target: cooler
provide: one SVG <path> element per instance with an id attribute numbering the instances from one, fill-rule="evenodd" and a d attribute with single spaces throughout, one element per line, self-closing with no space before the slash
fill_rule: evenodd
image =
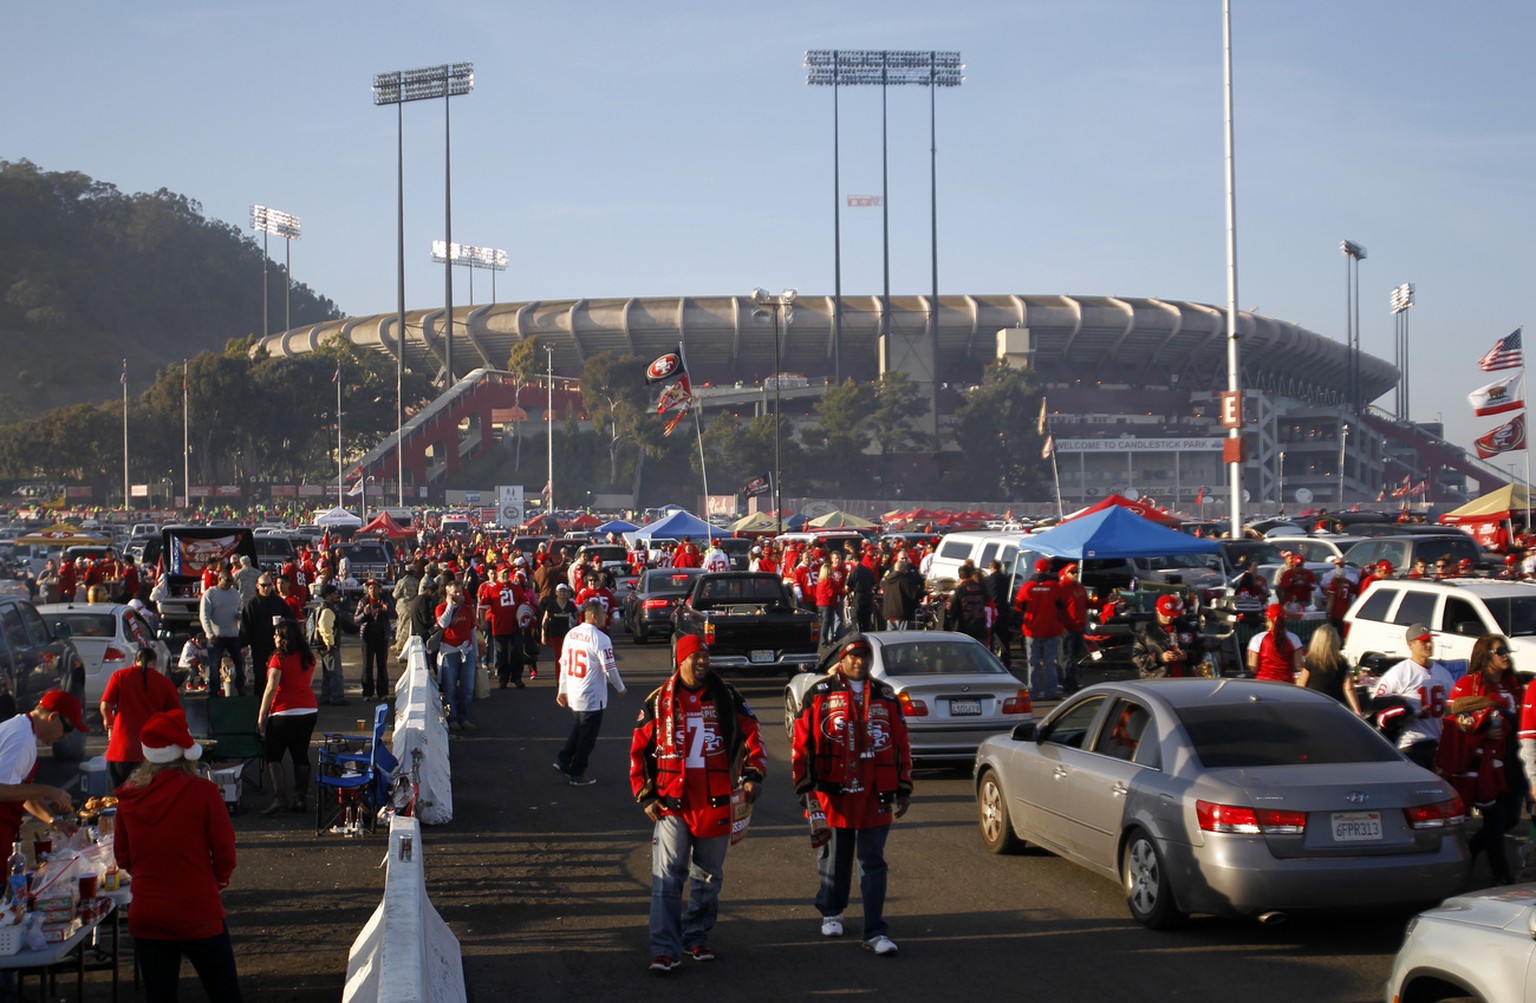
<path id="1" fill-rule="evenodd" d="M 225 768 L 213 769 L 209 771 L 209 779 L 220 788 L 227 808 L 232 815 L 237 811 L 243 788 L 242 769 L 239 765 Z"/>
<path id="2" fill-rule="evenodd" d="M 113 790 L 110 776 L 104 756 L 98 756 L 81 763 L 79 771 L 79 788 L 83 799 L 91 797 L 104 797 L 112 794 Z"/>

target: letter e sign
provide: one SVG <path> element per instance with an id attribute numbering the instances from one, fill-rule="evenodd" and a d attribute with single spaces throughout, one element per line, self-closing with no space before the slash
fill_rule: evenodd
<path id="1" fill-rule="evenodd" d="M 1221 422 L 1223 429 L 1239 428 L 1243 426 L 1242 405 L 1242 396 L 1240 391 L 1229 391 L 1220 393 L 1221 411 Z"/>

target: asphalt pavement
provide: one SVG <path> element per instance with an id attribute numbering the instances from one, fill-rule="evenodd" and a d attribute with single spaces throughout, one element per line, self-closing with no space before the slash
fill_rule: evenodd
<path id="1" fill-rule="evenodd" d="M 900 954 L 880 959 L 859 947 L 857 892 L 848 913 L 849 935 L 823 939 L 812 900 L 817 880 L 805 822 L 788 783 L 781 678 L 732 678 L 760 716 L 770 759 L 768 782 L 746 839 L 729 854 L 712 964 L 690 962 L 665 978 L 648 974 L 649 826 L 628 792 L 627 755 L 631 726 L 643 697 L 670 672 L 666 645 L 633 646 L 620 631 L 617 647 L 628 694 L 612 698 L 590 772 L 598 784 L 571 788 L 551 765 L 569 727 L 569 713 L 555 705 L 552 665 L 524 689 L 495 690 L 473 708 L 478 731 L 452 739 L 454 820 L 425 828 L 421 847 L 430 898 L 460 941 L 470 1000 L 713 998 L 772 1000 L 829 996 L 953 999 L 988 993 L 1024 1001 L 1111 999 L 1204 1000 L 1241 992 L 1245 1002 L 1378 999 L 1407 914 L 1309 918 L 1271 929 L 1242 921 L 1197 917 L 1185 931 L 1154 935 L 1130 920 L 1117 884 L 1045 853 L 995 858 L 980 847 L 969 767 L 919 769 L 913 808 L 890 835 L 888 916 Z M 313 814 L 260 816 L 268 797 L 248 789 L 235 821 L 240 861 L 225 899 L 243 987 L 250 1001 L 306 1001 L 341 997 L 348 949 L 382 896 L 384 836 L 315 835 Z M 348 707 L 322 707 L 318 731 L 352 731 L 370 713 L 353 682 Z M 103 975 L 88 979 L 88 998 L 107 999 Z M 346 676 L 358 679 L 356 649 L 348 652 Z M 43 774 L 61 775 L 45 756 Z"/>

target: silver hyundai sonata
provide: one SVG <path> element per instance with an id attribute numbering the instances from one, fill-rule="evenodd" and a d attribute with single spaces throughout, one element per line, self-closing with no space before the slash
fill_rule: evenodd
<path id="1" fill-rule="evenodd" d="M 1083 690 L 1058 706 L 1046 719 L 988 739 L 978 749 L 974 770 L 982 841 L 993 853 L 1011 852 L 1030 842 L 1124 884 L 1131 916 L 1153 930 L 1178 924 L 1190 913 L 1248 916 L 1275 923 L 1293 911 L 1433 903 L 1464 888 L 1469 866 L 1463 805 L 1447 782 L 1409 762 L 1377 732 L 1328 696 L 1287 684 L 1233 679 L 1174 679 L 1105 683 Z"/>

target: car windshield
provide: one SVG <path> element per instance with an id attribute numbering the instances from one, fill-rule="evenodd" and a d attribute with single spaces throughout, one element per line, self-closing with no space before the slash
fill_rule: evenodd
<path id="1" fill-rule="evenodd" d="M 388 556 L 382 544 L 376 543 L 355 543 L 347 545 L 342 548 L 343 552 L 348 559 L 355 564 L 388 564 Z"/>
<path id="2" fill-rule="evenodd" d="M 115 618 L 111 613 L 92 613 L 78 611 L 50 614 L 51 622 L 61 623 L 67 626 L 72 636 L 76 638 L 114 638 L 117 634 Z"/>
<path id="3" fill-rule="evenodd" d="M 1520 596 L 1514 597 L 1485 598 L 1484 603 L 1499 628 L 1499 632 L 1508 637 L 1536 635 L 1536 597 Z"/>
<path id="4" fill-rule="evenodd" d="M 663 597 L 683 595 L 691 591 L 693 581 L 697 574 L 683 571 L 649 571 L 646 575 L 643 591 L 652 596 Z"/>
<path id="5" fill-rule="evenodd" d="M 911 642 L 881 644 L 881 664 L 887 676 L 990 674 L 1006 674 L 1006 668 L 980 644 L 972 642 L 923 640 Z"/>
<path id="6" fill-rule="evenodd" d="M 1283 563 L 1283 556 L 1279 548 L 1273 544 L 1254 541 L 1227 542 L 1223 546 L 1230 561 L 1235 565 L 1238 560 L 1253 558 L 1259 565 Z"/>
<path id="7" fill-rule="evenodd" d="M 1318 704 L 1259 700 L 1244 704 L 1193 705 L 1177 709 L 1177 714 L 1190 738 L 1194 752 L 1207 769 L 1290 765 L 1386 762 L 1399 758 L 1391 745 L 1338 704 Z"/>

